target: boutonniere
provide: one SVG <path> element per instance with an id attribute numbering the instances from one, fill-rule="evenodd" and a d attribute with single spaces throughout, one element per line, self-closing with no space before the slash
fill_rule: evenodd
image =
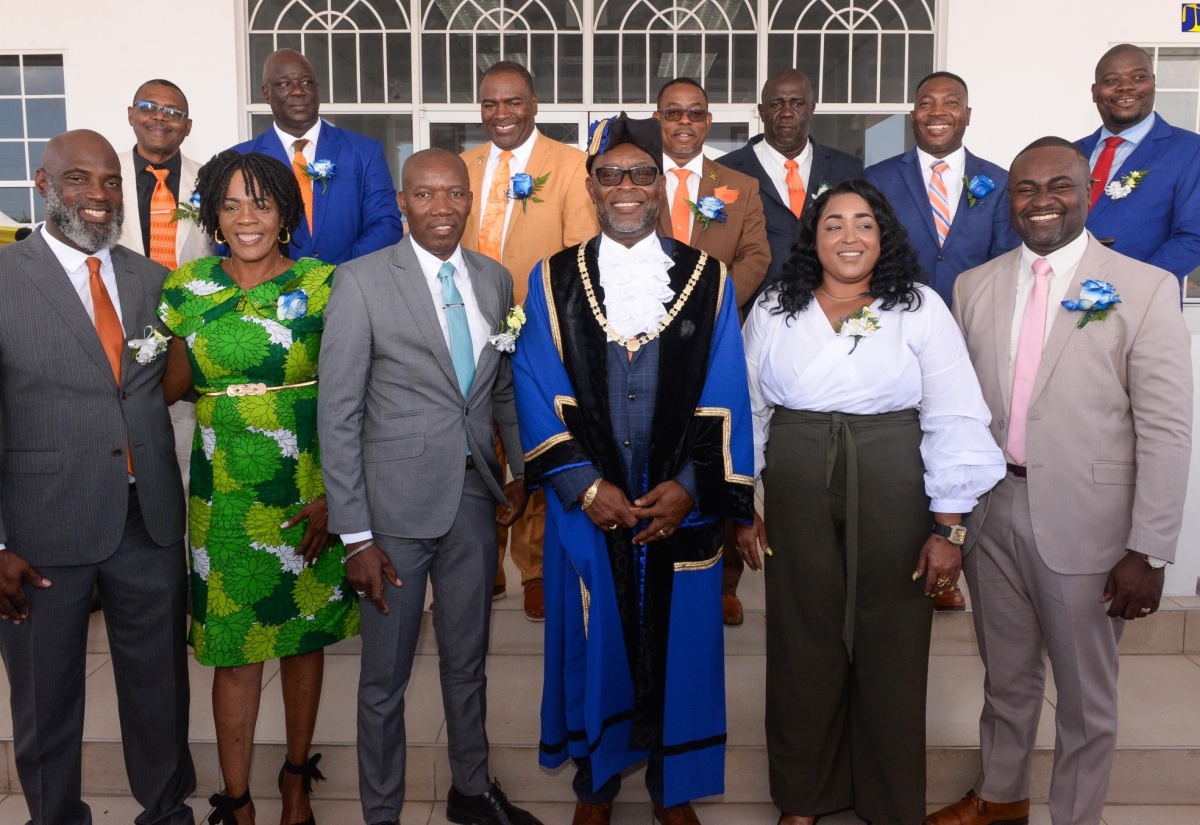
<path id="1" fill-rule="evenodd" d="M 169 220 L 170 223 L 175 223 L 181 220 L 191 220 L 198 224 L 202 223 L 201 222 L 200 210 L 201 200 L 199 191 L 194 191 L 188 201 L 184 202 L 178 202 L 177 207 L 172 214 Z"/>
<path id="2" fill-rule="evenodd" d="M 512 354 L 515 350 L 516 341 L 525 322 L 526 317 L 522 306 L 518 305 L 510 309 L 501 325 L 499 332 L 488 338 L 488 342 L 498 351 Z"/>
<path id="3" fill-rule="evenodd" d="M 1151 170 L 1147 169 L 1132 171 L 1111 182 L 1105 187 L 1104 192 L 1111 200 L 1118 200 L 1129 196 L 1133 190 L 1137 188 Z"/>
<path id="4" fill-rule="evenodd" d="M 685 201 L 696 220 L 702 223 L 701 231 L 705 231 L 713 220 L 724 226 L 727 220 L 727 205 L 734 203 L 739 196 L 738 190 L 723 186 L 714 188 L 714 195 L 700 197 L 697 202 Z"/>
<path id="5" fill-rule="evenodd" d="M 336 169 L 336 164 L 329 160 L 316 160 L 306 165 L 305 174 L 312 182 L 320 182 L 322 187 L 321 192 L 326 195 L 329 182 L 335 175 Z"/>
<path id="6" fill-rule="evenodd" d="M 880 329 L 879 318 L 869 306 L 864 306 L 852 314 L 842 317 L 839 321 L 837 332 L 838 337 L 850 337 L 855 340 L 849 354 L 853 353 L 862 339 L 871 336 Z"/>
<path id="7" fill-rule="evenodd" d="M 507 194 L 510 199 L 516 199 L 521 202 L 523 214 L 526 210 L 527 204 L 530 200 L 535 203 L 543 203 L 542 199 L 537 196 L 552 173 L 548 172 L 536 179 L 526 173 L 518 173 L 511 176 L 511 187 Z"/>
<path id="8" fill-rule="evenodd" d="M 964 191 L 966 191 L 969 208 L 973 207 L 981 200 L 996 188 L 996 184 L 989 176 L 980 174 L 968 179 L 966 175 L 963 176 Z"/>
<path id="9" fill-rule="evenodd" d="M 1061 302 L 1063 307 L 1072 312 L 1078 311 L 1084 313 L 1076 326 L 1081 329 L 1092 320 L 1104 320 L 1112 307 L 1122 301 L 1114 286 L 1108 282 L 1095 279 L 1088 279 L 1081 283 L 1082 288 L 1079 300 L 1065 300 Z"/>
<path id="10" fill-rule="evenodd" d="M 277 317 L 279 321 L 295 320 L 305 317 L 307 313 L 308 297 L 304 290 L 297 290 L 292 292 L 280 294 L 277 304 Z"/>
<path id="11" fill-rule="evenodd" d="M 171 337 L 163 334 L 151 326 L 146 326 L 144 333 L 145 337 L 130 339 L 127 344 L 131 351 L 130 358 L 140 364 L 148 364 L 152 362 L 167 349 Z"/>
<path id="12" fill-rule="evenodd" d="M 825 193 L 830 189 L 829 185 L 826 181 L 822 181 L 819 187 L 815 191 L 812 196 L 814 200 L 819 197 Z"/>

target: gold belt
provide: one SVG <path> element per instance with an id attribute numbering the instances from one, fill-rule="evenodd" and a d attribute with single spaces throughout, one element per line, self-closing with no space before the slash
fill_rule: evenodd
<path id="1" fill-rule="evenodd" d="M 267 386 L 262 383 L 248 383 L 231 385 L 222 391 L 200 393 L 206 397 L 212 397 L 227 396 L 231 397 L 254 396 L 260 396 L 272 391 L 305 387 L 316 385 L 318 380 L 314 379 L 306 382 L 276 386 Z"/>

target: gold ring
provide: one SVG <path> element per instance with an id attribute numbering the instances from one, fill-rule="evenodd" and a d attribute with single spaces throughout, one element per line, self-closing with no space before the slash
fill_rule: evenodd
<path id="1" fill-rule="evenodd" d="M 940 587 L 944 587 L 949 585 L 951 583 L 951 579 L 948 577 L 944 577 L 936 579 L 936 585 Z"/>
<path id="2" fill-rule="evenodd" d="M 1151 613 L 1151 608 L 1147 607 L 1143 607 L 1140 609 L 1140 613 L 1144 615 L 1147 614 Z"/>
<path id="3" fill-rule="evenodd" d="M 667 534 L 664 529 L 660 529 L 658 532 L 658 536 L 666 538 Z"/>

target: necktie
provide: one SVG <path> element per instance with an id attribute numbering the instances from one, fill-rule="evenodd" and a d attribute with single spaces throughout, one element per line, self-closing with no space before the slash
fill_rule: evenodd
<path id="1" fill-rule="evenodd" d="M 504 149 L 500 154 L 491 181 L 480 225 L 478 246 L 481 253 L 499 262 L 502 253 L 504 221 L 507 214 L 508 200 L 508 188 L 510 184 L 510 163 L 513 153 Z"/>
<path id="2" fill-rule="evenodd" d="M 939 159 L 934 162 L 931 167 L 933 173 L 930 179 L 929 190 L 929 197 L 935 226 L 938 236 L 939 247 L 943 245 L 948 234 L 950 226 L 950 215 L 948 191 L 942 176 L 949 168 L 948 163 Z"/>
<path id="3" fill-rule="evenodd" d="M 177 267 L 175 248 L 177 225 L 170 220 L 176 207 L 176 200 L 166 183 L 170 171 L 166 169 L 157 169 L 149 165 L 145 169 L 156 177 L 156 183 L 150 199 L 150 237 L 149 258 L 173 270 Z"/>
<path id="4" fill-rule="evenodd" d="M 1105 146 L 1098 158 L 1092 173 L 1093 184 L 1089 209 L 1094 207 L 1106 187 L 1112 168 L 1117 148 L 1125 139 L 1118 136 L 1111 136 L 1105 139 Z"/>
<path id="5" fill-rule="evenodd" d="M 94 257 L 87 257 L 86 262 L 89 274 L 89 286 L 93 303 L 94 322 L 98 336 L 108 359 L 117 385 L 121 386 L 122 374 L 122 358 L 125 346 L 123 329 L 107 289 L 101 277 L 101 259 Z M 132 455 L 127 441 L 126 448 L 127 470 L 129 475 L 133 475 Z"/>
<path id="6" fill-rule="evenodd" d="M 785 182 L 788 192 L 790 209 L 797 219 L 801 217 L 806 196 L 806 192 L 804 184 L 798 170 L 798 163 L 793 159 L 788 159 L 783 163 L 786 170 Z"/>
<path id="7" fill-rule="evenodd" d="M 442 289 L 442 296 L 447 318 L 449 332 L 451 356 L 460 389 L 464 398 L 468 396 L 475 373 L 475 359 L 467 315 L 463 299 L 454 281 L 455 269 L 453 263 L 447 262 L 440 267 L 438 274 Z"/>
<path id="8" fill-rule="evenodd" d="M 690 209 L 687 203 L 688 193 L 687 183 L 692 173 L 686 169 L 676 168 L 671 170 L 679 180 L 672 200 L 671 211 L 672 232 L 673 238 L 686 244 L 690 242 L 691 214 Z"/>
<path id="9" fill-rule="evenodd" d="M 1044 345 L 1049 284 L 1052 267 L 1045 258 L 1038 258 L 1033 263 L 1034 282 L 1027 301 L 1021 325 L 1015 362 L 1008 437 L 1006 447 L 1008 453 L 1017 464 L 1026 463 L 1026 433 L 1027 415 Z"/>
<path id="10" fill-rule="evenodd" d="M 300 188 L 307 224 L 311 234 L 313 223 L 313 181 L 307 176 L 307 169 L 308 163 L 303 153 L 303 149 L 309 142 L 305 139 L 299 139 L 293 142 L 294 153 L 292 163 L 292 169 Z"/>

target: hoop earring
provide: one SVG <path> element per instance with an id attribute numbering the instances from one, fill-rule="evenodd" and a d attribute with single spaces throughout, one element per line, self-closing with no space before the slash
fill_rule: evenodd
<path id="1" fill-rule="evenodd" d="M 286 237 L 281 236 L 278 240 L 279 244 L 283 245 L 287 245 L 290 241 L 292 236 L 290 230 L 284 227 L 283 231 L 286 233 Z"/>
<path id="2" fill-rule="evenodd" d="M 212 235 L 214 243 L 219 244 L 225 244 L 226 240 L 223 236 L 219 227 L 218 227 L 213 231 Z"/>

